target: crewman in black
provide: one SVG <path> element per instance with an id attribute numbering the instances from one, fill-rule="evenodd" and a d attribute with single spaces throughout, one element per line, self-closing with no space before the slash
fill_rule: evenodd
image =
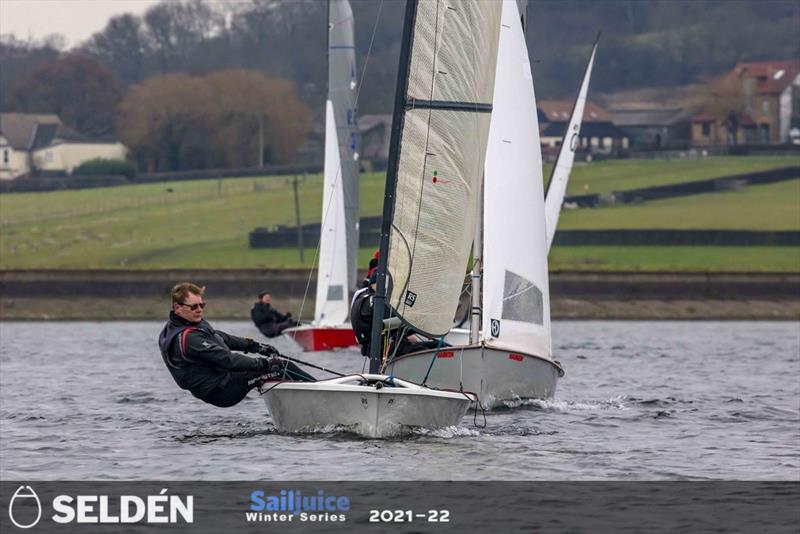
<path id="1" fill-rule="evenodd" d="M 367 281 L 367 285 L 355 293 L 351 303 L 350 318 L 355 336 L 361 347 L 362 356 L 370 357 L 371 334 L 373 321 L 374 299 L 376 288 L 377 273 L 374 269 Z M 413 333 L 400 339 L 396 350 L 394 347 L 400 334 L 401 329 L 394 329 L 389 335 L 389 353 L 398 356 L 418 351 L 446 345 L 433 340 L 423 340 L 419 334 Z M 389 316 L 385 312 L 384 317 Z"/>
<path id="2" fill-rule="evenodd" d="M 292 318 L 291 313 L 282 314 L 272 307 L 271 302 L 271 295 L 264 290 L 258 296 L 259 301 L 255 302 L 251 310 L 251 318 L 262 334 L 269 338 L 276 337 L 280 335 L 285 329 L 296 326 L 300 323 Z"/>
<path id="3" fill-rule="evenodd" d="M 183 389 L 189 390 L 194 396 L 210 404 L 220 407 L 230 407 L 240 402 L 250 390 L 262 384 L 267 380 L 286 378 L 291 380 L 314 381 L 312 377 L 293 364 L 279 359 L 280 354 L 274 347 L 228 334 L 214 329 L 202 316 L 206 305 L 203 299 L 204 289 L 188 282 L 175 285 L 172 291 L 172 309 L 169 320 L 159 336 L 159 346 L 163 360 L 176 383 Z M 248 357 L 231 351 L 260 354 L 267 357 Z"/>

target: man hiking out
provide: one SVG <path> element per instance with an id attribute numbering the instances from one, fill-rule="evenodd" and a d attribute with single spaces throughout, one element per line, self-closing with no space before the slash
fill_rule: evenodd
<path id="1" fill-rule="evenodd" d="M 240 402 L 250 390 L 262 384 L 267 380 L 285 378 L 291 380 L 312 381 L 316 380 L 295 365 L 280 359 L 280 353 L 272 346 L 258 343 L 252 340 L 231 335 L 213 328 L 202 316 L 207 303 L 203 300 L 204 288 L 187 282 L 176 285 L 171 291 L 172 309 L 167 322 L 159 336 L 159 346 L 163 360 L 178 386 L 189 391 L 198 398 L 217 407 L 230 407 Z M 232 351 L 261 354 L 257 357 L 249 357 Z"/>

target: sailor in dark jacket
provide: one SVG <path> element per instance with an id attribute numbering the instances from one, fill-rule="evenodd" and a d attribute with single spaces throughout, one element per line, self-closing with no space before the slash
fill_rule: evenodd
<path id="1" fill-rule="evenodd" d="M 202 296 L 205 289 L 190 283 L 183 283 L 175 286 L 172 291 L 172 309 L 169 320 L 159 336 L 159 347 L 165 363 L 175 382 L 183 389 L 187 389 L 196 397 L 219 408 L 233 406 L 242 400 L 250 390 L 269 379 L 279 379 L 284 377 L 295 380 L 314 381 L 312 377 L 293 364 L 278 359 L 279 353 L 274 347 L 216 330 L 203 318 L 205 303 Z M 267 357 L 249 357 L 231 351 L 260 354 Z"/>
<path id="2" fill-rule="evenodd" d="M 271 295 L 265 291 L 258 295 L 259 300 L 255 302 L 251 311 L 251 318 L 263 335 L 270 338 L 279 336 L 285 329 L 296 326 L 300 323 L 291 318 L 291 313 L 282 314 L 271 306 Z"/>
<path id="3" fill-rule="evenodd" d="M 370 353 L 372 322 L 373 323 L 374 298 L 376 289 L 377 272 L 373 271 L 367 281 L 367 285 L 355 293 L 351 302 L 350 318 L 355 336 L 361 347 L 361 352 L 363 356 L 369 357 Z M 400 329 L 392 331 L 389 336 L 389 353 L 398 356 L 421 350 L 433 348 L 444 345 L 432 340 L 424 340 L 417 334 L 413 334 L 403 337 L 396 349 L 394 347 L 400 334 Z M 388 317 L 388 313 L 384 313 L 384 317 Z"/>

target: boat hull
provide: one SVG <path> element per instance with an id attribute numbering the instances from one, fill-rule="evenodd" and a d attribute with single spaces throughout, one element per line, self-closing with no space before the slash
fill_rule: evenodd
<path id="1" fill-rule="evenodd" d="M 426 384 L 438 388 L 460 389 L 463 383 L 463 390 L 477 394 L 483 407 L 488 409 L 513 406 L 523 399 L 546 399 L 554 397 L 558 379 L 565 373 L 559 364 L 549 359 L 480 344 L 459 347 L 444 347 L 438 352 Z M 388 369 L 396 375 L 407 380 L 422 382 L 429 367 L 435 350 L 427 350 L 398 357 Z"/>
<path id="2" fill-rule="evenodd" d="M 336 348 L 344 348 L 358 345 L 356 338 L 350 325 L 342 325 L 338 326 L 301 326 L 288 329 L 283 333 L 294 340 L 302 347 L 304 351 L 321 351 L 330 350 Z"/>
<path id="3" fill-rule="evenodd" d="M 459 425 L 474 397 L 461 393 L 424 388 L 395 378 L 398 387 L 363 385 L 362 376 L 371 379 L 381 375 L 352 375 L 347 377 L 311 383 L 301 382 L 282 382 L 275 384 L 267 383 L 263 395 L 264 401 L 277 429 L 287 432 L 317 432 L 332 427 L 342 428 L 368 438 L 383 438 L 405 434 L 419 428 L 436 429 Z M 382 375 L 382 380 L 389 378 Z"/>

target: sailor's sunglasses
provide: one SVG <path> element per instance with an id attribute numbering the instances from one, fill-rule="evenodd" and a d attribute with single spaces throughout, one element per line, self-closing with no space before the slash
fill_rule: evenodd
<path id="1" fill-rule="evenodd" d="M 179 303 L 180 305 L 188 307 L 189 309 L 193 311 L 197 310 L 198 307 L 202 309 L 206 307 L 207 303 L 205 302 L 199 302 L 201 303 L 191 304 Z"/>

